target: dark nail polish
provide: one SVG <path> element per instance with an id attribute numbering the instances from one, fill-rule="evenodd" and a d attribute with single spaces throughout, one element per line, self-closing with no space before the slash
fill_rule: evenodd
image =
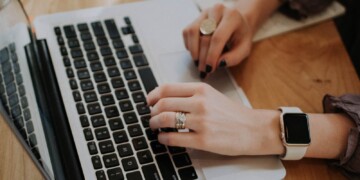
<path id="1" fill-rule="evenodd" d="M 199 60 L 194 60 L 194 63 L 197 68 L 199 65 Z"/>
<path id="2" fill-rule="evenodd" d="M 210 73 L 212 70 L 212 66 L 208 65 L 206 65 L 206 73 Z"/>
<path id="3" fill-rule="evenodd" d="M 200 73 L 200 78 L 203 79 L 207 76 L 207 73 L 202 71 Z"/>
<path id="4" fill-rule="evenodd" d="M 224 60 L 222 60 L 219 65 L 219 67 L 226 67 L 227 65 L 226 61 Z"/>

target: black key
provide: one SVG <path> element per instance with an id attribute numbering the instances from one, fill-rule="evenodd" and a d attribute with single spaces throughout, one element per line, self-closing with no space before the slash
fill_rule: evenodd
<path id="1" fill-rule="evenodd" d="M 145 104 L 138 104 L 137 106 L 136 104 L 137 110 L 140 116 L 141 115 L 150 114 L 150 108 Z"/>
<path id="2" fill-rule="evenodd" d="M 144 92 L 138 91 L 140 92 L 136 92 L 132 94 L 132 99 L 133 97 L 134 102 L 138 103 L 141 102 L 146 102 L 146 99 L 143 93 Z"/>
<path id="3" fill-rule="evenodd" d="M 18 61 L 18 57 L 17 54 L 13 53 L 12 53 L 11 57 L 13 62 L 17 62 Z"/>
<path id="4" fill-rule="evenodd" d="M 82 23 L 77 25 L 79 31 L 88 31 L 89 29 L 88 30 L 88 25 L 86 23 Z"/>
<path id="5" fill-rule="evenodd" d="M 101 96 L 101 100 L 103 105 L 105 106 L 113 104 L 115 104 L 115 101 L 112 95 L 110 93 L 109 95 L 105 95 Z"/>
<path id="6" fill-rule="evenodd" d="M 118 146 L 117 147 L 120 157 L 124 157 L 128 156 L 133 155 L 133 152 L 131 148 L 130 144 L 126 143 L 127 144 L 123 144 Z"/>
<path id="7" fill-rule="evenodd" d="M 129 141 L 128 140 L 128 139 L 127 135 L 125 131 L 117 131 L 119 132 L 114 132 L 113 135 L 114 139 L 117 144 L 121 143 Z"/>
<path id="8" fill-rule="evenodd" d="M 107 56 L 112 55 L 112 50 L 108 47 L 101 47 L 100 50 L 101 55 L 103 56 Z"/>
<path id="9" fill-rule="evenodd" d="M 54 31 L 57 36 L 61 35 L 61 31 L 60 27 L 56 27 L 55 26 Z"/>
<path id="10" fill-rule="evenodd" d="M 128 85 L 131 91 L 136 91 L 141 89 L 141 87 L 138 81 L 137 80 L 135 81 L 129 82 Z"/>
<path id="11" fill-rule="evenodd" d="M 137 155 L 138 159 L 140 163 L 140 164 L 144 164 L 148 163 L 153 162 L 153 159 L 151 154 L 149 150 L 145 150 L 147 151 L 138 152 Z"/>
<path id="12" fill-rule="evenodd" d="M 14 122 L 15 125 L 18 129 L 22 129 L 24 126 L 24 121 L 22 116 L 20 116 L 16 118 L 15 117 Z M 29 122 L 31 122 L 30 120 Z"/>
<path id="13" fill-rule="evenodd" d="M 88 70 L 86 69 L 82 70 L 77 71 L 78 78 L 81 80 L 83 79 L 87 79 L 90 78 L 90 75 Z"/>
<path id="14" fill-rule="evenodd" d="M 58 36 L 57 39 L 58 45 L 63 46 L 65 44 L 64 41 L 63 37 L 62 36 Z"/>
<path id="15" fill-rule="evenodd" d="M 101 63 L 98 61 L 96 62 L 94 62 L 90 64 L 91 70 L 94 72 L 103 70 Z"/>
<path id="16" fill-rule="evenodd" d="M 99 60 L 99 56 L 97 52 L 95 51 L 91 51 L 93 52 L 88 52 L 87 55 L 88 60 L 90 61 Z"/>
<path id="17" fill-rule="evenodd" d="M 170 158 L 168 154 L 161 154 L 163 155 L 158 155 L 155 157 L 159 167 L 160 171 L 162 175 L 163 179 L 170 179 L 177 180 L 178 178 L 176 174 L 175 170 L 173 166 Z"/>
<path id="18" fill-rule="evenodd" d="M 97 180 L 106 180 L 106 176 L 104 171 L 102 170 L 98 171 L 96 173 Z"/>
<path id="19" fill-rule="evenodd" d="M 20 105 L 17 105 L 11 109 L 11 113 L 12 117 L 17 117 L 21 115 L 21 110 Z M 27 118 L 26 120 L 28 120 Z"/>
<path id="20" fill-rule="evenodd" d="M 155 165 L 153 164 L 149 164 L 151 165 L 142 166 L 142 170 L 145 178 L 147 180 L 157 180 L 161 179 L 160 174 L 159 174 L 157 169 Z"/>
<path id="21" fill-rule="evenodd" d="M 27 139 L 27 135 L 25 129 L 23 128 L 21 129 L 20 130 L 20 134 L 22 135 L 23 139 Z"/>
<path id="22" fill-rule="evenodd" d="M 132 37 L 132 39 L 135 44 L 139 43 L 139 40 L 136 34 L 133 34 Z"/>
<path id="23" fill-rule="evenodd" d="M 122 123 L 120 118 L 117 118 L 109 120 L 109 124 L 110 128 L 112 131 L 117 130 L 125 128 L 124 127 Z"/>
<path id="24" fill-rule="evenodd" d="M 108 70 L 108 74 L 111 78 L 112 77 L 120 76 L 120 73 L 118 68 L 116 67 L 111 67 L 113 68 L 109 68 Z"/>
<path id="25" fill-rule="evenodd" d="M 102 72 L 98 72 L 100 73 L 95 73 L 94 76 L 95 82 L 103 82 L 107 80 L 106 75 Z"/>
<path id="26" fill-rule="evenodd" d="M 18 85 L 22 84 L 23 83 L 23 79 L 21 74 L 17 74 L 16 77 L 16 81 Z"/>
<path id="27" fill-rule="evenodd" d="M 68 78 L 70 78 L 74 77 L 74 73 L 72 69 L 71 68 L 67 68 L 66 71 Z"/>
<path id="28" fill-rule="evenodd" d="M 33 154 L 34 154 L 37 159 L 40 159 L 41 157 L 39 151 L 37 147 L 33 148 L 31 150 Z M 26 139 L 25 137 L 24 139 Z"/>
<path id="29" fill-rule="evenodd" d="M 27 108 L 23 111 L 25 121 L 26 121 L 30 120 L 31 116 L 30 110 Z"/>
<path id="30" fill-rule="evenodd" d="M 95 44 L 91 41 L 87 42 L 85 42 L 84 45 L 84 49 L 87 51 L 95 50 Z"/>
<path id="31" fill-rule="evenodd" d="M 67 67 L 71 66 L 71 62 L 69 58 L 68 57 L 64 57 L 63 60 L 64 66 Z"/>
<path id="32" fill-rule="evenodd" d="M 69 79 L 70 86 L 72 90 L 74 90 L 78 88 L 78 86 L 76 82 L 76 80 L 72 79 L 70 81 Z"/>
<path id="33" fill-rule="evenodd" d="M 108 41 L 106 37 L 99 37 L 98 39 L 97 37 L 97 42 L 99 46 L 105 46 L 109 45 Z"/>
<path id="34" fill-rule="evenodd" d="M 82 32 L 81 35 L 81 40 L 83 41 L 87 41 L 92 40 L 92 35 L 88 32 Z"/>
<path id="35" fill-rule="evenodd" d="M 12 82 L 14 81 L 14 76 L 12 72 L 7 72 L 9 73 L 4 73 L 4 81 L 6 85 L 7 85 Z"/>
<path id="36" fill-rule="evenodd" d="M 117 77 L 119 78 L 113 78 L 111 81 L 112 85 L 114 89 L 117 88 L 124 87 L 124 83 L 121 77 Z"/>
<path id="37" fill-rule="evenodd" d="M 18 88 L 18 90 L 20 97 L 24 96 L 25 94 L 25 89 L 23 85 L 20 85 Z"/>
<path id="38" fill-rule="evenodd" d="M 118 168 L 111 169 L 107 171 L 107 172 L 109 179 L 110 180 L 123 180 L 124 178 L 123 174 L 120 168 L 116 167 Z"/>
<path id="39" fill-rule="evenodd" d="M 105 109 L 105 113 L 107 118 L 117 117 L 119 116 L 119 112 L 116 106 L 109 106 L 111 107 L 106 107 Z"/>
<path id="40" fill-rule="evenodd" d="M 131 21 L 129 17 L 127 16 L 123 18 L 125 19 L 124 20 L 127 25 L 131 25 Z"/>
<path id="41" fill-rule="evenodd" d="M 93 155 L 98 153 L 97 146 L 96 148 L 96 143 L 92 141 L 87 144 L 90 155 Z"/>
<path id="42" fill-rule="evenodd" d="M 114 48 L 119 49 L 120 49 L 124 48 L 124 44 L 122 40 L 120 39 L 115 39 L 117 40 L 113 40 L 113 44 Z"/>
<path id="43" fill-rule="evenodd" d="M 9 46 L 10 52 L 15 53 L 16 49 L 15 43 L 11 43 Z"/>
<path id="44" fill-rule="evenodd" d="M 126 50 L 124 49 L 120 49 L 122 50 L 118 50 L 116 53 L 119 60 L 120 58 L 120 60 L 126 58 L 128 58 L 128 55 Z"/>
<path id="45" fill-rule="evenodd" d="M 129 71 L 125 71 L 124 74 L 126 80 L 136 79 L 137 78 L 136 73 L 132 70 L 127 70 Z"/>
<path id="46" fill-rule="evenodd" d="M 198 179 L 198 177 L 194 168 L 192 167 L 188 167 L 186 168 L 180 169 L 178 172 L 180 176 L 181 179 L 192 180 Z"/>
<path id="47" fill-rule="evenodd" d="M 85 138 L 87 141 L 95 139 L 94 138 L 92 132 L 90 128 L 87 128 L 83 130 Z"/>
<path id="48" fill-rule="evenodd" d="M 80 115 L 80 119 L 79 117 L 82 127 L 88 127 L 89 125 L 89 121 L 87 116 L 85 115 L 81 116 Z"/>
<path id="49" fill-rule="evenodd" d="M 182 147 L 180 147 L 168 146 L 169 151 L 171 154 L 175 154 L 185 152 L 186 150 L 186 148 Z"/>
<path id="50" fill-rule="evenodd" d="M 140 44 L 137 44 L 130 46 L 129 49 L 131 53 L 132 54 L 136 54 L 144 52 L 143 51 L 143 50 Z"/>
<path id="51" fill-rule="evenodd" d="M 78 114 L 84 114 L 85 113 L 85 109 L 83 104 L 81 103 L 77 103 L 76 106 Z"/>
<path id="52" fill-rule="evenodd" d="M 62 56 L 67 56 L 68 54 L 67 49 L 65 47 L 61 47 L 60 50 Z"/>
<path id="53" fill-rule="evenodd" d="M 67 25 L 69 26 L 64 26 L 64 30 L 65 34 L 68 39 L 71 38 L 77 37 L 76 36 L 76 34 L 75 29 L 73 25 Z"/>
<path id="54" fill-rule="evenodd" d="M 144 128 L 148 128 L 149 126 L 149 121 L 151 117 L 152 116 L 143 116 L 142 118 L 141 116 L 141 121 L 143 125 Z"/>
<path id="55" fill-rule="evenodd" d="M 134 148 L 136 151 L 148 148 L 148 146 L 145 138 L 143 137 L 139 137 L 141 138 L 136 138 L 132 140 L 132 145 L 133 143 Z"/>
<path id="56" fill-rule="evenodd" d="M 5 61 L 7 62 L 2 63 L 2 69 L 3 73 L 7 73 L 7 72 L 11 71 L 12 67 L 10 62 L 9 61 Z"/>
<path id="57" fill-rule="evenodd" d="M 133 58 L 134 62 L 137 67 L 145 66 L 148 65 L 148 62 L 146 58 L 143 54 L 139 54 L 141 55 L 134 55 Z"/>
<path id="58" fill-rule="evenodd" d="M 111 91 L 109 85 L 106 83 L 102 84 L 100 84 L 97 86 L 98 90 L 98 91 L 100 94 L 109 93 Z"/>
<path id="59" fill-rule="evenodd" d="M 128 99 L 127 98 L 129 97 L 127 91 L 124 89 L 119 89 L 121 90 L 117 90 L 116 89 L 115 94 L 118 100 Z"/>
<path id="60" fill-rule="evenodd" d="M 92 115 L 91 120 L 93 127 L 97 127 L 104 126 L 106 125 L 105 120 L 103 116 L 104 115 L 95 115 L 97 116 L 93 116 Z"/>
<path id="61" fill-rule="evenodd" d="M 76 69 L 78 69 L 83 68 L 87 66 L 85 60 L 83 59 L 78 59 L 74 61 L 74 65 Z"/>
<path id="62" fill-rule="evenodd" d="M 118 30 L 114 20 L 110 19 L 112 20 L 105 20 L 105 24 L 108 32 L 111 39 L 120 38 L 120 34 Z"/>
<path id="63" fill-rule="evenodd" d="M 79 42 L 77 39 L 72 39 L 68 40 L 68 45 L 71 49 L 74 48 L 80 47 Z"/>
<path id="64" fill-rule="evenodd" d="M 133 27 L 130 25 L 126 27 L 122 27 L 121 29 L 124 35 L 125 33 L 125 35 L 135 33 Z"/>
<path id="65" fill-rule="evenodd" d="M 88 104 L 87 107 L 89 114 L 92 115 L 97 114 L 102 112 L 101 107 L 99 103 L 94 103 L 92 104 Z"/>
<path id="66" fill-rule="evenodd" d="M 119 103 L 120 108 L 122 112 L 124 112 L 128 111 L 133 110 L 133 107 L 131 101 L 127 100 L 128 101 L 123 101 Z"/>
<path id="67" fill-rule="evenodd" d="M 95 135 L 97 140 L 102 140 L 110 138 L 109 132 L 107 128 L 105 127 L 101 128 L 95 129 Z"/>
<path id="68" fill-rule="evenodd" d="M 33 132 L 34 131 L 34 127 L 32 121 L 28 121 L 26 124 L 27 133 L 29 134 Z"/>
<path id="69" fill-rule="evenodd" d="M 101 153 L 104 154 L 112 152 L 116 151 L 115 150 L 113 144 L 111 140 L 107 140 L 107 141 L 100 142 L 99 144 L 99 148 Z"/>
<path id="70" fill-rule="evenodd" d="M 112 57 L 108 57 L 104 58 L 104 62 L 106 66 L 112 66 L 116 65 L 116 63 L 115 59 L 111 56 Z"/>
<path id="71" fill-rule="evenodd" d="M 91 23 L 91 25 L 93 29 L 95 36 L 103 36 L 105 35 L 102 25 L 100 21 L 95 22 Z"/>
<path id="72" fill-rule="evenodd" d="M 121 61 L 120 60 L 120 65 L 123 70 L 129 69 L 133 67 L 130 61 L 131 60 L 126 59 Z"/>
<path id="73" fill-rule="evenodd" d="M 94 91 L 88 91 L 90 92 L 85 92 L 84 94 L 84 98 L 87 103 L 93 102 L 98 100 L 97 95 Z"/>
<path id="74" fill-rule="evenodd" d="M 152 141 L 150 144 L 154 154 L 157 154 L 161 153 L 166 152 L 166 148 L 165 145 L 161 144 L 157 141 Z"/>
<path id="75" fill-rule="evenodd" d="M 128 130 L 129 134 L 131 137 L 135 137 L 138 136 L 143 135 L 142 129 L 141 128 L 139 124 L 134 125 L 128 126 Z"/>
<path id="76" fill-rule="evenodd" d="M 4 85 L 2 84 L 1 73 L 0 76 L 0 94 L 3 95 L 4 94 L 5 96 L 5 91 L 6 93 Z M 5 99 L 6 99 L 6 98 L 5 97 Z"/>
<path id="77" fill-rule="evenodd" d="M 82 100 L 80 93 L 78 92 L 80 91 L 73 91 L 73 97 L 76 103 L 77 102 Z"/>
<path id="78" fill-rule="evenodd" d="M 138 120 L 136 114 L 133 112 L 129 112 L 131 113 L 127 113 L 123 115 L 123 117 L 125 121 L 126 124 L 130 124 L 138 122 Z"/>
<path id="79" fill-rule="evenodd" d="M 17 75 L 20 71 L 20 67 L 18 63 L 19 62 L 15 62 L 13 65 L 15 75 L 16 73 Z"/>
<path id="80" fill-rule="evenodd" d="M 101 160 L 99 156 L 94 156 L 90 159 L 92 159 L 92 161 L 94 169 L 98 169 L 102 168 Z"/>
<path id="81" fill-rule="evenodd" d="M 146 133 L 148 140 L 151 140 L 149 141 L 157 139 L 158 133 L 160 132 L 156 131 L 158 130 L 154 131 L 149 128 L 147 130 L 146 128 Z"/>
<path id="82" fill-rule="evenodd" d="M 81 88 L 83 91 L 91 90 L 94 89 L 93 84 L 91 81 L 92 80 L 85 80 L 80 82 Z"/>
<path id="83" fill-rule="evenodd" d="M 122 164 L 125 171 L 128 171 L 133 170 L 138 168 L 138 165 L 135 158 L 133 157 L 129 157 L 131 158 L 122 159 Z"/>
<path id="84" fill-rule="evenodd" d="M 152 72 L 150 68 L 142 68 L 144 69 L 139 69 L 139 71 L 138 71 L 142 80 L 144 86 L 147 93 L 148 93 L 157 87 L 158 85 Z"/>
<path id="85" fill-rule="evenodd" d="M 83 57 L 83 54 L 81 49 L 73 49 L 72 48 L 71 53 L 72 58 L 75 58 L 73 59 Z"/>
<path id="86" fill-rule="evenodd" d="M 143 179 L 140 172 L 139 171 L 135 171 L 135 172 L 128 173 L 126 176 L 127 179 L 132 180 L 142 180 Z"/>
<path id="87" fill-rule="evenodd" d="M 19 99 L 17 95 L 18 94 L 14 94 L 10 96 L 9 99 L 9 103 L 10 107 L 12 107 L 17 104 L 19 103 Z"/>
<path id="88" fill-rule="evenodd" d="M 182 167 L 187 166 L 192 164 L 192 163 L 188 154 L 187 153 L 183 153 L 183 154 L 174 155 L 173 158 L 173 160 L 175 164 L 175 166 L 179 168 L 180 167 Z"/>

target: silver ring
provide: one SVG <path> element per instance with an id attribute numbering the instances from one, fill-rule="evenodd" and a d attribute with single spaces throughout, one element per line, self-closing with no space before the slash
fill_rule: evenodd
<path id="1" fill-rule="evenodd" d="M 200 25 L 200 33 L 203 35 L 212 35 L 215 31 L 217 27 L 217 24 L 215 20 L 211 18 L 209 18 L 204 20 L 203 20 Z"/>
<path id="2" fill-rule="evenodd" d="M 183 112 L 176 112 L 175 117 L 176 122 L 175 124 L 175 128 L 178 129 L 185 129 L 186 114 Z"/>

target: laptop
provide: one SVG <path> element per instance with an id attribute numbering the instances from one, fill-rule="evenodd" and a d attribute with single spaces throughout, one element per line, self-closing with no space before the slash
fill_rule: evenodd
<path id="1" fill-rule="evenodd" d="M 197 150 L 180 147 L 167 147 L 157 141 L 157 131 L 151 131 L 149 127 L 150 110 L 145 103 L 146 94 L 159 85 L 171 82 L 201 82 L 189 54 L 184 47 L 182 37 L 182 29 L 199 15 L 199 10 L 191 0 L 155 0 L 67 12 L 36 17 L 32 25 L 30 25 L 20 2 L 13 0 L 0 10 L 0 95 L 1 101 L 0 110 L 3 116 L 46 179 L 215 179 L 282 179 L 285 175 L 285 169 L 277 156 L 248 157 L 244 156 L 237 157 L 223 156 Z M 250 103 L 241 89 L 226 70 L 219 70 L 211 77 L 205 81 L 229 97 L 250 107 Z M 173 129 L 162 129 L 158 131 L 173 131 Z"/>

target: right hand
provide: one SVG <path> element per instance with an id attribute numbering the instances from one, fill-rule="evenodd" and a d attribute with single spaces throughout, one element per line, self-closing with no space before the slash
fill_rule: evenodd
<path id="1" fill-rule="evenodd" d="M 217 4 L 211 8 L 204 10 L 196 20 L 183 30 L 183 35 L 185 46 L 190 52 L 195 64 L 200 72 L 200 77 L 205 78 L 207 74 L 215 71 L 218 67 L 233 66 L 238 64 L 249 55 L 252 43 L 253 33 L 246 19 L 241 13 L 240 11 L 235 8 L 228 8 L 221 4 Z M 208 18 L 213 18 L 217 23 L 217 27 L 215 31 L 212 35 L 202 36 L 199 31 L 201 22 Z M 225 53 L 224 48 L 229 48 Z"/>

